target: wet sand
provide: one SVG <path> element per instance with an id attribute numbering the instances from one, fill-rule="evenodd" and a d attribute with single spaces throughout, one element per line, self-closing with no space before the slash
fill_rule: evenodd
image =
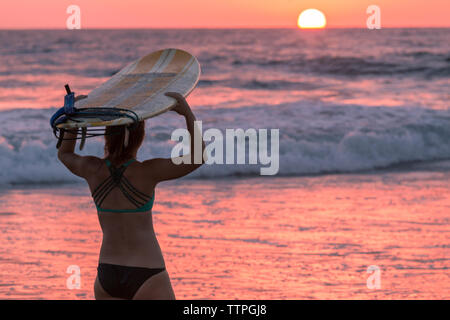
<path id="1" fill-rule="evenodd" d="M 312 177 L 226 179 L 218 180 L 184 180 L 163 183 L 157 188 L 153 219 L 156 233 L 162 249 L 177 299 L 450 299 L 450 283 L 449 263 L 450 253 L 450 172 L 389 172 L 373 174 L 334 175 Z M 93 287 L 101 240 L 101 232 L 94 206 L 86 184 L 18 186 L 0 191 L 0 299 L 93 299 Z M 70 265 L 78 265 L 81 271 L 81 288 L 71 290 L 65 285 L 69 274 L 65 272 Z M 380 268 L 381 289 L 369 289 L 366 284 L 368 276 L 367 268 L 374 264 Z"/>

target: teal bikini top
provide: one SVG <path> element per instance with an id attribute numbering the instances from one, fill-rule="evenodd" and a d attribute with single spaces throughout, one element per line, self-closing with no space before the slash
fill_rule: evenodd
<path id="1" fill-rule="evenodd" d="M 128 212 L 145 212 L 152 209 L 154 201 L 154 194 L 149 196 L 133 187 L 127 178 L 123 174 L 126 169 L 135 159 L 130 160 L 116 169 L 107 158 L 105 161 L 111 174 L 107 179 L 103 182 L 93 191 L 92 195 L 98 211 L 107 212 L 125 213 Z M 107 196 L 115 186 L 119 188 L 127 199 L 136 206 L 136 209 L 119 210 L 111 209 L 103 209 L 100 207 L 102 203 Z"/>

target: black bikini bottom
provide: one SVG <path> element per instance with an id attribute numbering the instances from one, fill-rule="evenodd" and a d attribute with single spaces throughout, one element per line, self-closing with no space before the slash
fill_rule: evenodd
<path id="1" fill-rule="evenodd" d="M 147 279 L 165 270 L 165 268 L 157 268 L 153 269 L 141 267 L 135 267 L 125 266 L 103 263 L 99 263 L 97 270 L 98 270 L 98 278 L 101 285 L 106 292 L 113 297 L 116 297 L 126 299 L 132 299 L 138 290 Z"/>

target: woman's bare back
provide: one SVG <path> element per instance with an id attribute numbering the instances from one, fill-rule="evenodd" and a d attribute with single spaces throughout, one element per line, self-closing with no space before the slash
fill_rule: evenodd
<path id="1" fill-rule="evenodd" d="M 98 211 L 99 220 L 103 233 L 103 239 L 100 254 L 99 262 L 129 266 L 136 266 L 152 268 L 162 268 L 166 266 L 154 231 L 151 210 L 140 212 L 127 212 L 123 213 Z M 123 174 L 132 185 L 138 190 L 149 195 L 154 195 L 155 184 L 147 177 L 144 169 L 142 163 L 135 161 L 128 166 Z M 115 186 L 105 198 L 101 205 L 102 209 L 125 210 L 131 210 L 136 209 L 135 205 L 129 201 L 119 188 Z M 92 193 L 104 181 L 108 178 L 111 174 L 104 160 L 99 159 L 100 162 L 97 174 L 86 178 Z"/>

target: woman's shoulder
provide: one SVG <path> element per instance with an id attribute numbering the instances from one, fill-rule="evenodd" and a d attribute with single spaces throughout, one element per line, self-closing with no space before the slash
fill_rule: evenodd
<path id="1" fill-rule="evenodd" d="M 94 170 L 94 172 L 100 168 L 106 160 L 95 156 L 85 156 L 85 160 L 86 164 Z"/>

